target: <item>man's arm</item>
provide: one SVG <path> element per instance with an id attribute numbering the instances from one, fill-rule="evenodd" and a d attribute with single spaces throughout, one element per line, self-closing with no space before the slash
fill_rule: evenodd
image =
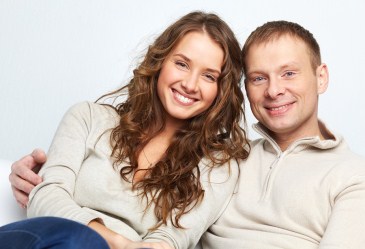
<path id="1" fill-rule="evenodd" d="M 46 160 L 46 155 L 44 151 L 39 149 L 35 149 L 30 155 L 25 156 L 19 160 L 14 162 L 11 167 L 11 173 L 9 176 L 9 180 L 11 184 L 12 188 L 13 194 L 15 198 L 21 207 L 25 208 L 28 203 L 28 196 L 32 189 L 37 185 L 42 182 L 42 178 L 37 175 L 38 171 Z"/>
<path id="2" fill-rule="evenodd" d="M 333 205 L 331 215 L 323 237 L 318 248 L 319 249 L 335 248 L 342 249 L 348 248 L 355 249 L 360 249 L 364 248 L 365 240 L 364 234 L 365 228 L 365 169 L 363 173 L 352 177 L 347 181 L 342 181 L 345 183 L 340 191 L 333 191 Z M 365 167 L 364 163 L 362 167 Z M 348 169 L 349 172 L 352 169 Z"/>

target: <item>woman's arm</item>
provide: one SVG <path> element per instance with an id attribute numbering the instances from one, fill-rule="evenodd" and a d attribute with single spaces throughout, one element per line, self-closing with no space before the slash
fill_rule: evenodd
<path id="1" fill-rule="evenodd" d="M 90 104 L 83 103 L 72 106 L 64 116 L 58 128 L 48 153 L 48 158 L 47 162 L 40 171 L 40 175 L 43 177 L 44 181 L 35 187 L 30 194 L 30 198 L 28 210 L 28 216 L 54 216 L 61 217 L 77 221 L 93 228 L 101 234 L 113 248 L 124 248 L 127 244 L 128 240 L 112 231 L 101 224 L 103 221 L 95 214 L 89 212 L 80 206 L 75 200 L 74 196 L 76 183 L 78 179 L 79 172 L 85 160 L 88 156 L 87 143 L 91 133 L 94 132 L 93 127 L 92 112 Z M 90 180 L 90 186 L 83 186 L 87 189 L 94 183 Z M 90 194 L 86 189 L 84 195 Z M 99 224 L 96 220 L 101 222 Z"/>
<path id="2" fill-rule="evenodd" d="M 48 153 L 48 159 L 45 165 L 41 168 L 40 174 L 43 178 L 43 182 L 36 186 L 31 192 L 29 197 L 28 216 L 32 217 L 37 216 L 54 216 L 61 217 L 73 220 L 89 226 L 99 233 L 108 243 L 111 248 L 119 249 L 140 248 L 146 247 L 160 249 L 170 249 L 170 247 L 166 247 L 164 243 L 154 243 L 134 242 L 104 226 L 102 219 L 97 216 L 97 212 L 89 212 L 89 206 L 81 207 L 74 196 L 76 184 L 81 176 L 80 171 L 83 166 L 83 178 L 95 176 L 94 174 L 88 175 L 88 172 L 93 173 L 94 168 L 90 168 L 91 164 L 85 164 L 86 160 L 90 159 L 91 153 L 102 153 L 101 151 L 95 152 L 89 152 L 95 149 L 96 143 L 109 127 L 109 125 L 114 125 L 115 117 L 110 115 L 108 111 L 99 111 L 104 109 L 99 106 L 95 109 L 93 104 L 86 103 L 82 103 L 71 107 L 62 120 L 58 128 Z M 83 182 L 83 185 L 78 187 L 78 195 L 89 196 L 91 201 L 95 201 L 92 205 L 98 202 L 97 198 L 94 194 L 98 179 L 93 178 L 89 181 Z M 107 144 L 100 144 L 102 150 Z"/>
<path id="3" fill-rule="evenodd" d="M 66 218 L 74 220 L 84 224 L 88 224 L 92 220 L 96 219 L 97 217 L 82 209 L 74 200 L 74 193 L 76 180 L 83 161 L 87 155 L 86 148 L 86 142 L 88 138 L 92 122 L 90 114 L 90 106 L 87 102 L 71 107 L 64 116 L 58 128 L 48 153 L 48 159 L 42 168 L 39 174 L 43 178 L 43 182 L 36 186 L 30 194 L 27 213 L 29 217 L 44 216 L 54 216 Z"/>

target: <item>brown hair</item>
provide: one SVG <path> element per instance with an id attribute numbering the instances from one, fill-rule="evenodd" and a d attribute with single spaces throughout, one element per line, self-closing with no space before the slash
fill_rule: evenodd
<path id="1" fill-rule="evenodd" d="M 190 119 L 185 126 L 178 130 L 162 159 L 149 169 L 148 176 L 133 186 L 143 190 L 143 196 L 147 198 L 149 206 L 155 204 L 154 212 L 159 222 L 154 228 L 166 223 L 169 218 L 175 227 L 180 227 L 179 222 L 180 217 L 191 210 L 204 196 L 204 191 L 200 183 L 200 174 L 198 165 L 202 158 L 206 157 L 211 160 L 213 165 L 222 165 L 232 159 L 245 159 L 248 154 L 248 145 L 245 132 L 240 126 L 240 121 L 245 125 L 244 110 L 244 98 L 240 88 L 240 82 L 242 75 L 242 67 L 239 44 L 232 31 L 224 21 L 214 14 L 199 12 L 192 12 L 182 17 L 166 29 L 150 46 L 141 64 L 133 71 L 134 75 L 128 84 L 112 93 L 102 96 L 121 95 L 124 90 L 128 90 L 128 97 L 125 102 L 118 104 L 115 108 L 120 117 L 119 125 L 112 130 L 111 141 L 113 147 L 112 154 L 116 159 L 116 163 L 128 163 L 119 171 L 124 180 L 128 180 L 128 175 L 135 172 L 138 167 L 137 160 L 144 146 L 155 136 L 164 129 L 165 121 L 165 112 L 157 95 L 156 86 L 160 70 L 164 60 L 181 39 L 189 32 L 203 32 L 220 45 L 224 52 L 224 62 L 218 82 L 218 94 L 212 105 L 204 112 Z"/>
<path id="2" fill-rule="evenodd" d="M 306 44 L 310 54 L 312 67 L 314 71 L 321 63 L 321 57 L 320 48 L 316 40 L 311 32 L 299 25 L 299 24 L 287 21 L 272 21 L 267 23 L 257 28 L 252 32 L 246 41 L 243 47 L 242 51 L 243 65 L 244 73 L 246 73 L 247 68 L 245 58 L 250 48 L 253 44 L 258 45 L 256 44 L 266 43 L 279 38 L 285 35 L 289 35 L 296 38 L 302 40 Z"/>

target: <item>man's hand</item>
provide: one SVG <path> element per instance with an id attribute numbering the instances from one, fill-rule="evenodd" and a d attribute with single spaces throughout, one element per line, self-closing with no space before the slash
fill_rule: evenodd
<path id="1" fill-rule="evenodd" d="M 19 160 L 14 162 L 11 167 L 11 172 L 9 176 L 9 180 L 12 186 L 13 195 L 21 207 L 25 208 L 28 203 L 28 196 L 32 189 L 37 185 L 42 182 L 41 177 L 37 175 L 41 167 L 46 160 L 46 155 L 44 151 L 39 149 L 35 149 L 30 155 L 25 156 Z"/>

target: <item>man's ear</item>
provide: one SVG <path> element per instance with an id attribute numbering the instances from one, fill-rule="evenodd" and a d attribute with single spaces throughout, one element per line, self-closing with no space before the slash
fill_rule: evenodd
<path id="1" fill-rule="evenodd" d="M 320 64 L 322 65 L 318 66 L 316 71 L 317 83 L 318 94 L 320 94 L 324 93 L 327 89 L 329 81 L 329 76 L 328 69 L 326 64 Z"/>

